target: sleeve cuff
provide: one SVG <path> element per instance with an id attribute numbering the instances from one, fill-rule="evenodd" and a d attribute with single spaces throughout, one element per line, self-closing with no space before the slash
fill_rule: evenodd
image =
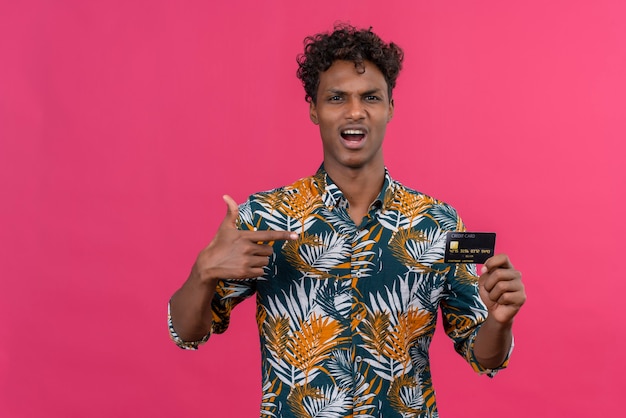
<path id="1" fill-rule="evenodd" d="M 190 342 L 182 340 L 176 332 L 173 326 L 171 315 L 171 309 L 169 301 L 168 304 L 168 316 L 167 314 L 168 329 L 170 337 L 175 344 L 182 349 L 191 350 L 198 350 L 199 345 L 203 344 L 207 342 L 211 334 L 211 331 L 200 340 Z"/>
<path id="2" fill-rule="evenodd" d="M 481 375 L 486 375 L 489 377 L 493 377 L 501 370 L 507 367 L 515 344 L 514 337 L 512 337 L 511 346 L 509 350 L 505 359 L 501 365 L 495 368 L 485 368 L 481 365 L 477 359 L 474 354 L 474 341 L 476 334 L 474 334 L 470 343 L 469 358 L 468 360 L 475 372 Z"/>

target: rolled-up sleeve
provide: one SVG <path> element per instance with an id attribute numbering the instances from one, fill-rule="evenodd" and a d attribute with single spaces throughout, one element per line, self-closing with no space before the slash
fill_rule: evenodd
<path id="1" fill-rule="evenodd" d="M 455 349 L 471 366 L 476 372 L 493 377 L 500 370 L 507 367 L 513 347 L 513 344 L 505 360 L 499 367 L 492 369 L 487 369 L 482 366 L 477 359 L 474 352 L 474 345 L 476 336 L 480 327 L 487 317 L 488 312 L 480 297 L 478 290 L 478 277 L 476 273 L 476 264 L 451 264 L 447 279 L 445 295 L 441 304 L 444 328 L 447 335 L 453 340 Z"/>
<path id="2" fill-rule="evenodd" d="M 174 343 L 182 349 L 191 350 L 197 350 L 200 345 L 206 343 L 212 334 L 220 334 L 226 331 L 229 325 L 231 312 L 237 305 L 255 293 L 256 283 L 256 279 L 248 279 L 246 280 L 221 280 L 218 282 L 211 306 L 212 316 L 212 324 L 210 332 L 200 340 L 196 341 L 184 341 L 177 333 L 172 322 L 170 305 L 168 302 L 168 329 L 170 337 Z"/>

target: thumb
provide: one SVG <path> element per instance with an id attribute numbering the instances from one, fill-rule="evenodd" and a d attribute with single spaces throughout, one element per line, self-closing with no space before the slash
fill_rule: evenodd
<path id="1" fill-rule="evenodd" d="M 226 216 L 224 222 L 228 224 L 233 227 L 236 227 L 236 222 L 239 214 L 238 207 L 237 203 L 228 195 L 223 195 L 223 199 L 227 205 L 227 209 Z"/>

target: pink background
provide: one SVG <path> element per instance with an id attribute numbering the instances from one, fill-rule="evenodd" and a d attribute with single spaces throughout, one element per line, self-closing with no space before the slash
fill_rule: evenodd
<path id="1" fill-rule="evenodd" d="M 622 410 L 625 375 L 624 274 L 626 95 L 626 3 L 620 0 L 504 1 L 283 1 L 272 4 L 261 1 L 0 1 L 0 415 L 4 417 L 258 417 L 260 369 L 253 303 L 246 303 L 234 316 L 231 329 L 198 352 L 184 352 L 169 342 L 165 321 L 166 301 L 185 279 L 198 251 L 208 243 L 226 211 L 220 196 L 228 192 L 241 202 L 249 193 L 278 186 L 313 173 L 322 160 L 317 128 L 309 122 L 303 91 L 294 72 L 304 36 L 331 28 L 337 19 L 373 28 L 385 39 L 400 43 L 407 55 L 396 91 L 396 114 L 387 132 L 386 160 L 393 177 L 456 206 L 470 229 L 498 232 L 498 251 L 507 252 L 524 275 L 529 300 L 516 322 L 516 349 L 510 368 L 492 380 L 475 375 L 440 333 L 432 349 L 434 377 L 442 417 L 582 417 L 613 416 Z"/>

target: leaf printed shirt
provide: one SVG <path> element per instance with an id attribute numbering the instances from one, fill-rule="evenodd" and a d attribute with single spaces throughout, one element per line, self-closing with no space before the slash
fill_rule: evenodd
<path id="1" fill-rule="evenodd" d="M 263 397 L 260 417 L 438 417 L 431 375 L 428 350 L 435 330 L 438 308 L 442 310 L 445 331 L 453 341 L 456 350 L 478 372 L 493 375 L 496 371 L 482 369 L 473 352 L 474 337 L 487 312 L 478 294 L 476 265 L 443 263 L 446 231 L 464 231 L 464 226 L 454 209 L 447 204 L 405 187 L 392 179 L 386 170 L 383 189 L 359 226 L 348 216 L 348 202 L 322 167 L 315 176 L 302 179 L 289 186 L 253 195 L 240 206 L 239 228 L 250 230 L 287 230 L 299 233 L 298 241 L 274 242 L 274 251 L 263 277 L 246 280 L 224 280 L 219 282 L 213 304 L 213 333 L 223 333 L 228 326 L 231 310 L 245 298 L 256 295 L 258 324 L 262 354 Z M 169 326 L 176 342 L 184 345 Z"/>

